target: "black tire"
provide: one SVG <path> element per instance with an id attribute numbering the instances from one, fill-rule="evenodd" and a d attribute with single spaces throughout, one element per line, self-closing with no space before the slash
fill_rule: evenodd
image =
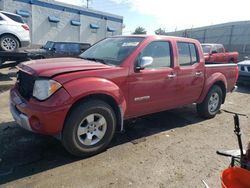
<path id="1" fill-rule="evenodd" d="M 6 51 L 12 52 L 16 51 L 19 47 L 19 45 L 20 47 L 19 42 L 16 37 L 15 37 L 11 35 L 6 34 L 6 35 L 1 36 L 0 41 L 0 46 L 1 50 Z M 11 45 L 10 46 L 6 46 L 6 42 L 7 42 L 9 41 Z"/>
<path id="2" fill-rule="evenodd" d="M 111 141 L 114 135 L 116 128 L 116 119 L 115 114 L 111 106 L 104 102 L 100 100 L 89 100 L 79 104 L 74 108 L 66 119 L 62 134 L 62 142 L 67 151 L 72 154 L 76 156 L 83 157 L 87 157 L 101 152 L 106 149 L 106 148 Z M 83 142 L 88 140 L 88 134 L 92 134 L 92 140 L 94 136 L 98 139 L 97 135 L 93 135 L 95 131 L 86 133 L 78 137 L 78 131 L 80 127 L 90 130 L 89 129 L 90 124 L 86 118 L 93 115 L 92 114 L 98 115 L 105 119 L 106 125 L 104 136 L 96 143 L 92 145 L 88 145 L 83 143 Z M 82 125 L 87 123 L 87 125 L 83 126 Z M 96 123 L 99 120 L 97 119 Z M 100 128 L 95 128 L 98 129 Z"/>
<path id="3" fill-rule="evenodd" d="M 215 117 L 215 115 L 219 112 L 222 102 L 222 96 L 223 98 L 222 90 L 219 86 L 215 85 L 209 90 L 209 91 L 207 95 L 201 104 L 197 104 L 197 111 L 199 115 L 203 118 L 207 119 Z M 210 103 L 212 99 L 217 98 L 218 96 L 218 104 L 213 106 L 211 106 L 212 104 Z"/>

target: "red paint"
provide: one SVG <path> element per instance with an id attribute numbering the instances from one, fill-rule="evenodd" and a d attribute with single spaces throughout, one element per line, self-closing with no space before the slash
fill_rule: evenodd
<path id="1" fill-rule="evenodd" d="M 223 83 L 228 91 L 232 90 L 237 80 L 238 70 L 237 66 L 233 67 L 205 67 L 203 54 L 200 43 L 196 40 L 183 38 L 160 36 L 145 36 L 145 40 L 129 55 L 119 67 L 115 67 L 75 58 L 63 58 L 32 61 L 17 67 L 21 70 L 39 77 L 49 77 L 61 83 L 64 86 L 46 101 L 40 102 L 33 98 L 27 101 L 20 96 L 15 87 L 11 91 L 11 100 L 21 112 L 27 115 L 31 123 L 33 123 L 32 129 L 36 132 L 53 135 L 62 132 L 64 121 L 71 107 L 79 100 L 93 94 L 104 94 L 113 98 L 122 109 L 124 114 L 124 119 L 130 118 L 174 108 L 184 105 L 202 101 L 210 88 L 215 82 L 220 81 Z M 156 40 L 167 41 L 171 42 L 173 59 L 172 66 L 157 70 L 147 69 L 139 71 L 135 71 L 135 65 L 136 59 L 143 48 L 151 42 Z M 191 66 L 179 67 L 178 56 L 177 41 L 190 42 L 196 45 L 199 56 L 199 62 Z M 150 96 L 148 100 L 135 101 L 135 97 Z M 18 104 L 14 99 L 17 95 L 24 103 Z M 175 78 L 169 79 L 168 74 L 176 74 Z M 199 76 L 196 75 L 197 72 L 202 74 Z"/>
<path id="2" fill-rule="evenodd" d="M 239 53 L 237 52 L 226 52 L 224 46 L 221 44 L 202 44 L 210 47 L 210 50 L 206 53 L 205 51 L 204 54 L 205 62 L 220 63 L 230 63 L 232 62 L 237 63 L 238 61 Z"/>

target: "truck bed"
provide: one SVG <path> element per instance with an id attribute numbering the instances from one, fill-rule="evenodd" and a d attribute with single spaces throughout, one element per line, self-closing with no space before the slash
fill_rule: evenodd
<path id="1" fill-rule="evenodd" d="M 238 76 L 235 76 L 235 67 L 238 67 L 237 64 L 231 63 L 226 63 L 221 64 L 205 64 L 206 76 L 208 78 L 212 76 L 213 77 L 217 77 L 215 76 L 219 73 L 222 73 L 225 77 L 226 78 L 225 80 L 227 83 L 227 92 L 228 92 L 232 91 L 237 80 Z"/>

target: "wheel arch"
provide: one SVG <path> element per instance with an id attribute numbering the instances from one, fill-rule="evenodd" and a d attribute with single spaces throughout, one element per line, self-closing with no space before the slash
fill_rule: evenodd
<path id="1" fill-rule="evenodd" d="M 68 112 L 66 116 L 65 121 L 71 113 L 74 108 L 81 103 L 83 103 L 89 100 L 100 100 L 105 102 L 111 106 L 114 111 L 117 121 L 117 125 L 116 130 L 119 131 L 123 131 L 123 122 L 124 110 L 123 110 L 121 105 L 119 105 L 115 99 L 111 96 L 107 94 L 101 93 L 94 93 L 82 97 L 78 99 L 73 103 Z"/>
<path id="2" fill-rule="evenodd" d="M 201 103 L 203 101 L 207 94 L 211 89 L 214 85 L 216 85 L 220 87 L 222 91 L 223 95 L 222 102 L 222 104 L 224 104 L 226 97 L 227 87 L 227 83 L 226 79 L 224 75 L 220 73 L 215 73 L 212 75 L 206 80 L 205 85 L 203 91 L 198 100 L 197 103 Z"/>
<path id="3" fill-rule="evenodd" d="M 9 33 L 4 33 L 0 35 L 0 39 L 2 36 L 9 35 L 10 35 L 16 38 L 19 44 L 19 47 L 23 47 L 21 45 L 21 41 L 20 40 L 15 34 Z"/>

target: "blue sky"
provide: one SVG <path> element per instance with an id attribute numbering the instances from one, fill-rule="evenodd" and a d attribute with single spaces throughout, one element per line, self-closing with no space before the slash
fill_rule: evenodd
<path id="1" fill-rule="evenodd" d="M 175 0 L 171 1 L 163 0 L 90 0 L 89 7 L 93 9 L 107 12 L 123 16 L 125 27 L 123 30 L 123 34 L 129 34 L 134 31 L 136 27 L 141 26 L 145 28 L 149 34 L 154 34 L 155 30 L 161 27 L 166 29 L 166 31 L 171 31 L 190 28 L 234 21 L 250 20 L 250 16 L 249 12 L 250 2 L 249 0 L 237 0 L 237 4 L 235 1 L 221 0 L 197 1 L 199 0 Z M 86 0 L 71 0 L 70 2 L 67 0 L 57 0 L 59 1 L 83 6 L 86 5 Z"/>

